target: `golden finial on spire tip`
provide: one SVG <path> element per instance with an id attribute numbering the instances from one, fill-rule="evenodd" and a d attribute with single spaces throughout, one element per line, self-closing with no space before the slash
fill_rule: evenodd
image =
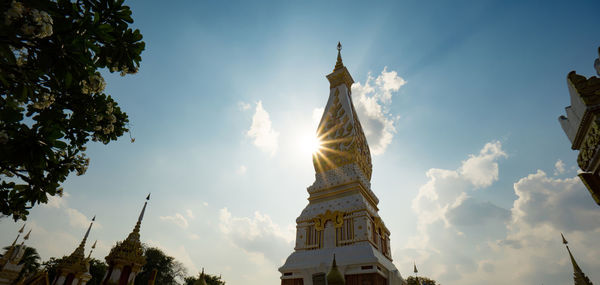
<path id="1" fill-rule="evenodd" d="M 340 42 L 338 42 L 337 48 L 338 52 L 336 64 L 334 68 L 334 72 L 343 68 L 343 66 L 344 66 L 342 61 L 341 52 L 342 46 Z"/>

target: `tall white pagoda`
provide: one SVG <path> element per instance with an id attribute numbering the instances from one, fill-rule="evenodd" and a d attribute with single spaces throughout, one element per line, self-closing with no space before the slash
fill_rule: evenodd
<path id="1" fill-rule="evenodd" d="M 372 172 L 371 156 L 365 136 L 351 99 L 351 86 L 354 82 L 341 57 L 341 46 L 338 42 L 338 56 L 334 71 L 326 77 L 330 83 L 329 98 L 317 131 L 317 135 L 321 144 L 321 149 L 313 155 L 313 163 L 315 171 L 315 182 L 307 188 L 309 195 L 308 204 L 297 219 L 297 231 L 294 251 L 280 268 L 282 285 L 324 285 L 335 253 L 337 267 L 347 285 L 399 285 L 405 283 L 392 261 L 390 246 L 389 231 L 378 214 L 378 199 L 371 189 L 370 181 Z"/>

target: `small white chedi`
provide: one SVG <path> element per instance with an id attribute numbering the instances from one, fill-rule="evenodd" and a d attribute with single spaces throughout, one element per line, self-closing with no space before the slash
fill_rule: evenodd
<path id="1" fill-rule="evenodd" d="M 372 168 L 370 151 L 364 133 L 352 102 L 351 87 L 354 81 L 342 61 L 340 52 L 341 46 L 338 42 L 338 58 L 333 72 L 327 76 L 330 83 L 330 92 L 328 101 L 317 131 L 317 135 L 321 146 L 319 150 L 313 154 L 313 163 L 315 170 L 315 182 L 307 189 L 309 194 L 308 204 L 297 219 L 297 231 L 294 251 L 280 268 L 282 285 L 300 285 L 325 284 L 325 275 L 329 270 L 335 253 L 338 268 L 345 280 L 345 284 L 382 284 L 397 285 L 405 283 L 392 261 L 390 246 L 389 231 L 378 214 L 378 199 L 372 190 L 370 183 Z"/>

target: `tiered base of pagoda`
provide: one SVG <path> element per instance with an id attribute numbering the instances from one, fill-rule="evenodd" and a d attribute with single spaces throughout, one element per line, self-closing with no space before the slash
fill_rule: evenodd
<path id="1" fill-rule="evenodd" d="M 281 285 L 325 285 L 325 276 L 328 271 L 335 253 L 338 268 L 342 274 L 344 274 L 347 285 L 360 285 L 364 284 L 381 285 L 402 285 L 403 281 L 398 271 L 392 262 L 383 255 L 368 242 L 366 241 L 346 246 L 330 248 L 324 248 L 313 250 L 302 250 L 296 251 L 290 255 L 283 266 L 278 270 L 282 273 L 281 280 Z"/>

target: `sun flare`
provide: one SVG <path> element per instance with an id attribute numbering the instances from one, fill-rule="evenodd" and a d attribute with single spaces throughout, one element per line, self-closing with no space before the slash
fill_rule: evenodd
<path id="1" fill-rule="evenodd" d="M 314 154 L 318 152 L 319 152 L 322 147 L 321 142 L 316 136 L 312 135 L 304 138 L 302 142 L 302 149 L 304 153 L 309 154 Z"/>

